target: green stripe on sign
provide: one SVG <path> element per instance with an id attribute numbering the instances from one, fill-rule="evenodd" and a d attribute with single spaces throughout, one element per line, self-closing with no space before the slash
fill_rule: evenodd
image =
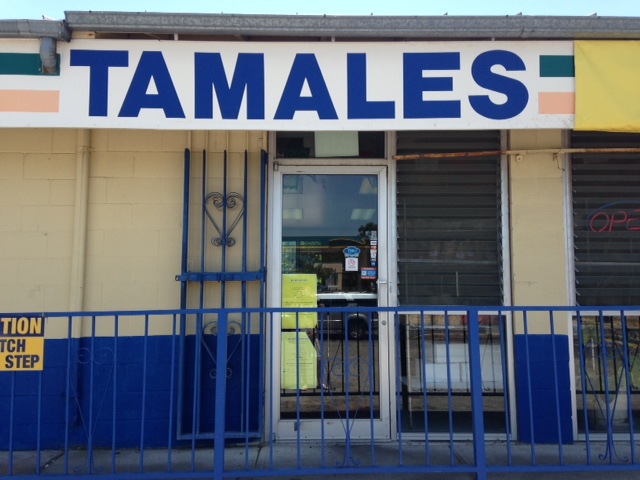
<path id="1" fill-rule="evenodd" d="M 540 77 L 575 77 L 575 71 L 574 56 L 548 55 L 540 55 Z"/>
<path id="2" fill-rule="evenodd" d="M 0 53 L 0 75 L 45 75 L 42 71 L 42 65 L 39 54 Z M 59 75 L 59 66 L 55 74 L 55 75 Z M 58 54 L 58 66 L 60 57 Z"/>

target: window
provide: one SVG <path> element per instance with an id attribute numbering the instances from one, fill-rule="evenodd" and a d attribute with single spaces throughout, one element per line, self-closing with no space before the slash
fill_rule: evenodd
<path id="1" fill-rule="evenodd" d="M 640 153 L 581 153 L 572 155 L 573 225 L 574 231 L 574 257 L 577 304 L 585 306 L 621 306 L 637 304 L 640 290 Z M 572 132 L 571 141 L 573 148 L 640 148 L 640 135 L 596 132 Z"/>
<path id="2" fill-rule="evenodd" d="M 385 132 L 276 132 L 276 158 L 311 158 L 328 156 L 354 158 L 385 158 Z M 331 147 L 335 147 L 336 142 L 331 139 L 332 134 L 346 144 L 351 143 L 352 147 L 344 152 L 333 155 L 324 154 L 318 143 L 326 139 Z M 346 137 L 353 137 L 352 140 Z"/>
<path id="3" fill-rule="evenodd" d="M 501 180 L 500 155 L 486 157 L 397 160 L 397 198 L 399 301 L 400 305 L 501 305 L 503 300 L 502 263 Z M 499 151 L 501 146 L 500 131 L 480 131 L 450 132 L 425 131 L 421 132 L 397 132 L 397 155 L 408 154 L 441 153 L 475 151 Z"/>

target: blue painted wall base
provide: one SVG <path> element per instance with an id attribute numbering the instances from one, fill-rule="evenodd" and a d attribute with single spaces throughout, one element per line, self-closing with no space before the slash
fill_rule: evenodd
<path id="1" fill-rule="evenodd" d="M 108 337 L 45 341 L 44 371 L 40 372 L 0 372 L 0 450 L 8 450 L 11 437 L 13 450 L 35 450 L 40 428 L 40 449 L 62 449 L 67 441 L 70 448 L 86 446 L 90 435 L 95 448 L 107 448 L 165 447 L 181 445 L 177 440 L 179 357 L 179 341 L 171 336 L 149 336 L 146 342 L 146 358 L 144 337 Z M 244 390 L 237 384 L 242 377 L 239 361 L 232 360 L 230 366 L 235 374 L 227 394 L 228 429 L 258 428 L 259 408 L 258 381 L 253 384 L 249 404 L 238 397 Z M 204 385 L 201 412 L 206 421 L 213 417 L 214 404 L 209 403 L 210 388 Z M 250 342 L 252 362 L 259 363 L 259 340 Z M 249 412 L 250 423 L 240 421 L 240 412 L 232 406 L 244 405 L 244 412 Z M 208 377 L 210 359 L 203 362 L 203 376 Z M 182 413 L 183 417 L 191 418 L 191 411 L 188 407 Z M 193 353 L 187 352 L 186 362 L 193 361 Z M 186 381 L 186 389 L 193 389 L 193 382 Z M 174 385 L 170 384 L 173 369 Z"/>
<path id="2" fill-rule="evenodd" d="M 524 443 L 557 444 L 561 441 L 564 445 L 573 443 L 569 349 L 569 337 L 562 335 L 529 335 L 516 335 L 515 344 L 518 423 L 520 435 L 520 441 Z M 555 345 L 555 364 L 554 361 L 554 343 Z"/>

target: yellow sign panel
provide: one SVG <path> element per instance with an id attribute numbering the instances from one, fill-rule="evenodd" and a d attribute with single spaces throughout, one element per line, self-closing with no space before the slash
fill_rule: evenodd
<path id="1" fill-rule="evenodd" d="M 281 388 L 286 389 L 304 390 L 307 389 L 317 388 L 317 353 L 307 334 L 303 332 L 282 332 L 282 365 Z"/>
<path id="2" fill-rule="evenodd" d="M 44 366 L 44 317 L 6 317 L 0 319 L 0 371 L 42 371 Z"/>
<path id="3" fill-rule="evenodd" d="M 282 277 L 282 308 L 317 308 L 317 276 L 314 274 L 284 274 Z M 315 328 L 317 324 L 317 314 L 314 312 L 304 312 L 300 313 L 286 312 L 282 316 L 282 329 L 306 329 Z"/>
<path id="4" fill-rule="evenodd" d="M 625 132 L 640 132 L 640 85 L 637 80 L 640 73 L 640 41 L 575 41 L 576 97 L 575 130 L 591 130 Z"/>

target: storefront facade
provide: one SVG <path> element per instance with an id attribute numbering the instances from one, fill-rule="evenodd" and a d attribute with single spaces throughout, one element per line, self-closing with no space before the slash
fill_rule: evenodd
<path id="1" fill-rule="evenodd" d="M 488 18 L 486 32 L 459 33 L 464 17 L 438 34 L 425 32 L 426 23 L 400 28 L 387 18 L 396 35 L 336 27 L 330 36 L 321 18 L 281 18 L 281 22 L 309 21 L 307 34 L 283 26 L 258 33 L 234 23 L 238 17 L 193 16 L 200 27 L 181 31 L 180 17 L 167 15 L 170 26 L 151 13 L 139 27 L 130 23 L 135 15 L 121 14 L 116 23 L 107 14 L 68 13 L 69 42 L 57 37 L 54 72 L 44 72 L 43 41 L 26 32 L 0 40 L 0 212 L 3 217 L 0 304 L 6 317 L 27 312 L 79 312 L 270 307 L 550 306 L 627 306 L 636 304 L 640 286 L 637 163 L 640 157 L 633 119 L 622 126 L 607 117 L 597 126 L 588 108 L 592 84 L 579 83 L 592 74 L 583 66 L 600 58 L 588 46 L 607 43 L 611 53 L 634 42 L 598 42 L 603 38 L 634 38 L 621 20 L 576 41 L 583 22 L 524 40 L 513 36 L 511 22 Z M 265 344 L 248 347 L 260 368 L 284 373 L 264 389 L 266 406 L 248 405 L 261 418 L 236 428 L 259 436 L 262 422 L 274 421 L 276 439 L 330 437 L 344 436 L 343 424 L 335 420 L 348 405 L 336 403 L 335 412 L 320 416 L 316 400 L 328 391 L 338 399 L 345 370 L 351 369 L 349 349 L 366 348 L 367 367 L 354 376 L 366 383 L 357 407 L 372 412 L 376 422 L 353 423 L 352 438 L 396 439 L 398 430 L 417 435 L 439 429 L 438 406 L 429 414 L 412 404 L 412 396 L 425 390 L 445 398 L 451 392 L 465 434 L 469 384 L 464 315 L 429 317 L 427 342 L 414 336 L 420 320 L 404 314 L 399 329 L 382 313 L 323 323 L 300 316 L 279 318 L 267 331 Z M 481 318 L 483 386 L 487 409 L 517 432 L 520 421 L 516 402 L 505 412 L 505 388 L 517 399 L 518 327 L 499 329 L 500 318 Z M 304 388 L 285 374 L 287 341 L 299 346 L 301 330 L 321 365 Z M 117 328 L 135 350 L 149 334 L 156 337 L 159 360 L 169 353 L 176 332 L 160 322 L 145 333 L 125 322 Z M 571 379 L 563 395 L 571 438 L 580 438 L 577 367 L 569 362 L 559 373 Z M 531 327 L 542 337 L 564 336 L 568 356 L 575 347 L 575 320 L 568 314 L 548 325 Z M 69 332 L 66 325 L 52 321 L 46 326 L 47 369 L 56 350 L 64 351 Z M 207 399 L 185 376 L 184 393 L 177 415 L 187 424 L 187 406 Z M 183 326 L 185 359 L 207 354 L 188 334 L 199 328 L 192 317 Z M 99 341 L 109 342 L 115 327 L 105 322 L 91 332 Z M 393 414 L 398 402 L 406 402 L 409 422 L 403 426 Z M 296 283 L 313 287 L 312 295 L 295 301 Z M 78 325 L 71 336 L 82 340 L 90 327 Z M 204 412 L 197 430 L 206 434 L 210 413 Z M 253 323 L 244 334 L 257 336 L 263 327 Z M 495 347 L 502 342 L 510 353 L 503 360 Z M 318 348 L 318 336 L 337 332 Z M 162 376 L 157 377 L 157 391 L 164 392 Z M 305 390 L 300 420 L 299 390 Z"/>

